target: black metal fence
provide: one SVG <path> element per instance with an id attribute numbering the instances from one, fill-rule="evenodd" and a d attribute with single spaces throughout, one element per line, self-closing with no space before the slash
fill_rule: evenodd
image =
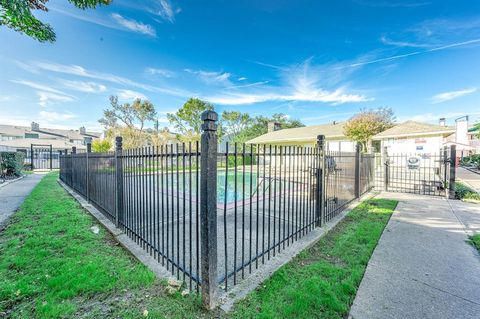
<path id="1" fill-rule="evenodd" d="M 33 170 L 46 170 L 59 169 L 60 167 L 59 159 L 61 151 L 53 149 L 51 145 L 32 144 L 30 149 L 24 151 L 25 155 L 24 164 L 28 166 Z"/>
<path id="2" fill-rule="evenodd" d="M 230 145 L 217 154 L 216 125 L 216 112 L 206 112 L 202 117 L 204 124 L 201 142 L 124 150 L 118 137 L 115 152 L 105 153 L 92 153 L 89 145 L 87 153 L 78 154 L 74 151 L 60 156 L 60 179 L 87 199 L 134 241 L 192 289 L 202 288 L 203 301 L 207 307 L 212 307 L 216 301 L 214 297 L 217 287 L 227 290 L 288 247 L 333 218 L 349 203 L 372 188 L 374 156 L 359 152 L 348 153 L 324 151 L 322 138 L 316 146 Z"/>
<path id="3" fill-rule="evenodd" d="M 449 186 L 454 187 L 455 175 L 455 164 L 450 161 L 455 158 L 455 146 L 449 148 L 444 148 L 435 153 L 388 153 L 385 149 L 382 154 L 377 154 L 375 160 L 375 186 L 380 190 L 392 192 L 409 193 L 425 195 L 442 196 L 449 196 Z M 453 174 L 451 169 L 453 167 Z"/>

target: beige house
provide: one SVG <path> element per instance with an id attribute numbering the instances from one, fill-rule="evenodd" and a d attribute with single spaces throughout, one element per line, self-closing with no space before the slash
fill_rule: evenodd
<path id="1" fill-rule="evenodd" d="M 374 136 L 372 139 L 381 142 L 382 149 L 385 148 L 389 154 L 430 154 L 439 153 L 444 146 L 456 145 L 457 149 L 457 156 L 461 156 L 462 153 L 470 152 L 475 150 L 468 140 L 468 117 L 463 117 L 456 120 L 455 126 L 449 126 L 445 125 L 445 119 L 441 118 L 438 125 L 433 124 L 410 121 L 398 124 L 391 128 Z"/>
<path id="2" fill-rule="evenodd" d="M 346 122 L 333 122 L 329 124 L 315 125 L 296 128 L 282 129 L 277 122 L 269 124 L 269 132 L 265 134 L 248 141 L 247 144 L 259 144 L 263 145 L 267 144 L 274 145 L 289 145 L 312 146 L 316 145 L 318 135 L 324 135 L 326 140 L 326 149 L 330 151 L 342 151 L 353 152 L 355 149 L 355 142 L 348 140 L 342 131 Z"/>
<path id="3" fill-rule="evenodd" d="M 50 144 L 54 150 L 58 150 L 71 149 L 74 145 L 78 150 L 86 149 L 86 144 L 101 137 L 103 133 L 93 132 L 89 132 L 83 127 L 77 130 L 69 130 L 42 128 L 38 123 L 32 122 L 30 127 L 24 126 L 4 125 L 0 124 L 0 150 L 11 151 L 29 150 L 32 144 L 49 146 Z"/>

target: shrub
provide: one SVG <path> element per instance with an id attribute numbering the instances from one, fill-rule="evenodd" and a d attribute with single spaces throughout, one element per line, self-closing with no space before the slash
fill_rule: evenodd
<path id="1" fill-rule="evenodd" d="M 476 154 L 472 155 L 462 158 L 461 163 L 461 165 L 469 166 L 473 166 L 479 168 L 480 168 L 480 154 Z"/>
<path id="2" fill-rule="evenodd" d="M 21 176 L 23 168 L 24 160 L 24 153 L 20 152 L 0 152 L 0 165 L 2 173 L 8 176 Z"/>
<path id="3" fill-rule="evenodd" d="M 108 139 L 105 139 L 101 140 L 94 140 L 92 143 L 92 151 L 96 153 L 104 153 L 110 151 L 112 148 L 112 144 Z"/>
<path id="4" fill-rule="evenodd" d="M 480 200 L 480 194 L 479 194 L 464 184 L 459 182 L 458 181 L 455 185 L 455 196 L 457 199 L 466 200 L 464 199 L 471 200 Z"/>

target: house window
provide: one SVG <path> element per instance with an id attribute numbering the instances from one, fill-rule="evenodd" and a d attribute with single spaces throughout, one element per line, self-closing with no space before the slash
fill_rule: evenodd
<path id="1" fill-rule="evenodd" d="M 37 139 L 39 138 L 39 134 L 33 133 L 25 133 L 25 138 L 33 138 Z"/>

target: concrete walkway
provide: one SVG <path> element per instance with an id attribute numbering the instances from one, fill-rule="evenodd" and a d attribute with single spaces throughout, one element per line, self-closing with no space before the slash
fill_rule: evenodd
<path id="1" fill-rule="evenodd" d="M 7 220 L 20 206 L 28 195 L 33 189 L 40 181 L 46 174 L 30 174 L 24 178 L 15 182 L 11 183 L 0 188 L 0 230 L 2 230 Z"/>
<path id="2" fill-rule="evenodd" d="M 396 210 L 388 224 L 369 263 L 350 312 L 350 319 L 372 318 L 480 318 L 480 255 L 473 246 L 466 243 L 469 234 L 480 231 L 480 205 L 470 204 L 438 198 L 405 194 L 391 194 L 387 193 L 380 196 L 400 200 Z"/>
<path id="3" fill-rule="evenodd" d="M 456 170 L 456 178 L 466 184 L 479 193 L 480 193 L 480 175 L 459 166 Z"/>

